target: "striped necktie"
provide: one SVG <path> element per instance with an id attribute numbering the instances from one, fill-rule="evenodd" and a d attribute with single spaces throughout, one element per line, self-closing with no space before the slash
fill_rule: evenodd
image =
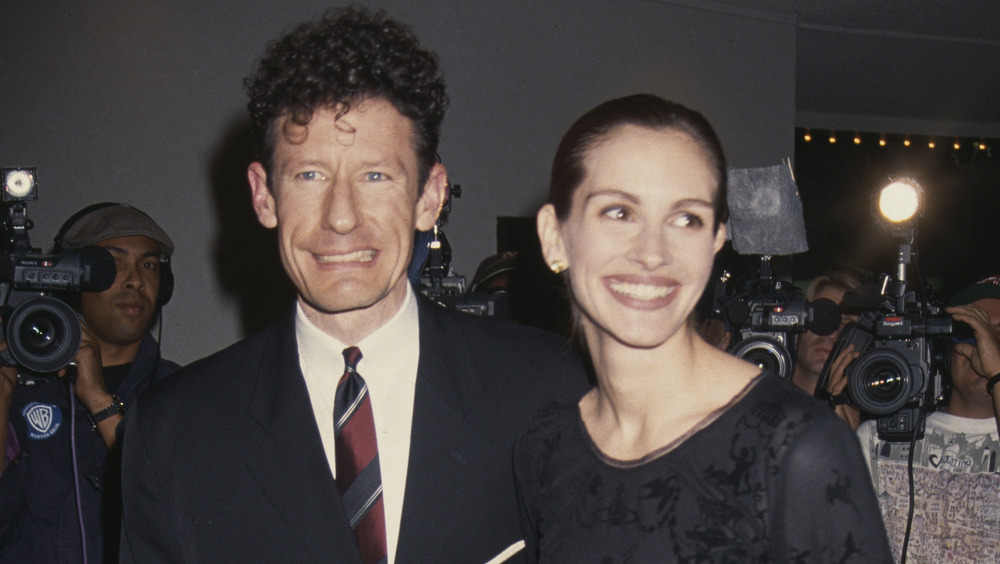
<path id="1" fill-rule="evenodd" d="M 335 437 L 336 480 L 344 506 L 365 563 L 370 564 L 387 561 L 387 552 L 384 511 L 378 453 L 372 407 L 366 383 L 355 369 L 362 356 L 358 347 L 349 347 L 343 351 L 345 362 L 345 371 L 338 384 L 334 405 Z"/>

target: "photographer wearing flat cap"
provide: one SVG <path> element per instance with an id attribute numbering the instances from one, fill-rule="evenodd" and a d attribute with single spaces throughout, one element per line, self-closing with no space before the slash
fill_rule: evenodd
<path id="1" fill-rule="evenodd" d="M 31 378 L 8 365 L 0 369 L 0 419 L 4 430 L 0 437 L 0 562 L 116 562 L 120 519 L 120 451 L 116 434 L 125 409 L 150 385 L 178 368 L 177 364 L 161 359 L 157 342 L 149 332 L 162 307 L 169 299 L 174 284 L 168 262 L 175 246 L 163 229 L 146 214 L 128 205 L 105 203 L 86 207 L 69 218 L 55 238 L 55 252 L 76 250 L 93 245 L 105 248 L 113 258 L 117 272 L 113 285 L 101 292 L 81 292 L 76 307 L 82 328 L 81 344 L 72 365 L 58 374 Z"/>

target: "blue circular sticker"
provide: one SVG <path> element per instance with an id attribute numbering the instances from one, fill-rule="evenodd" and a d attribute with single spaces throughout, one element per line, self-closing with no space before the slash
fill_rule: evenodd
<path id="1" fill-rule="evenodd" d="M 62 414 L 60 408 L 56 405 L 33 402 L 28 404 L 22 409 L 21 413 L 28 425 L 28 435 L 30 439 L 37 440 L 46 439 L 54 435 L 61 425 L 62 421 Z"/>

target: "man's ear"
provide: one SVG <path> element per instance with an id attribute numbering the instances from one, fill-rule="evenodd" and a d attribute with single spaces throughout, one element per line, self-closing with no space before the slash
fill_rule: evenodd
<path id="1" fill-rule="evenodd" d="M 261 163 L 254 162 L 249 165 L 247 173 L 251 192 L 252 204 L 259 221 L 264 227 L 273 228 L 277 226 L 276 201 L 268 185 L 267 178 L 267 173 Z"/>
<path id="2" fill-rule="evenodd" d="M 448 196 L 448 187 L 447 172 L 443 164 L 437 163 L 430 170 L 421 195 L 416 202 L 415 213 L 415 228 L 420 231 L 427 231 L 432 229 Z"/>
<path id="3" fill-rule="evenodd" d="M 554 269 L 553 264 L 561 265 L 560 270 L 570 267 L 560 224 L 553 205 L 547 203 L 539 211 L 536 218 L 537 229 L 543 255 L 547 265 Z"/>

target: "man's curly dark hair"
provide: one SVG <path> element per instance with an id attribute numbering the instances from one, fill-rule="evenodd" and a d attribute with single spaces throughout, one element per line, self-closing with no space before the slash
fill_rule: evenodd
<path id="1" fill-rule="evenodd" d="M 307 125 L 316 110 L 324 107 L 338 108 L 338 115 L 345 115 L 352 106 L 371 98 L 383 98 L 413 122 L 418 163 L 418 185 L 421 190 L 435 161 L 441 125 L 448 102 L 436 55 L 422 48 L 409 27 L 388 17 L 384 11 L 372 13 L 360 6 L 330 10 L 318 21 L 304 23 L 270 44 L 254 75 L 244 80 L 250 97 L 248 105 L 257 157 L 271 178 L 274 151 L 278 133 L 275 126 L 281 117 L 288 115 L 294 124 Z"/>

